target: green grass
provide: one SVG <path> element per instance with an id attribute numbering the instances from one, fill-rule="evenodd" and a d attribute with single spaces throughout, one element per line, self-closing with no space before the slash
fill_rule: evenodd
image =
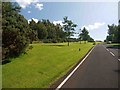
<path id="1" fill-rule="evenodd" d="M 68 72 L 68 70 L 70 70 L 88 51 L 93 45 L 93 43 L 82 44 L 76 43 L 70 43 L 70 46 L 67 46 L 67 43 L 58 43 L 56 44 L 32 44 L 33 48 L 26 53 L 28 54 L 24 54 L 18 57 L 19 58 L 12 59 L 12 62 L 5 64 L 2 67 L 2 84 L 3 88 L 46 88 L 48 87 L 57 80 Z M 81 51 L 79 51 L 79 48 L 81 48 Z"/>
<path id="2" fill-rule="evenodd" d="M 112 45 L 114 46 L 115 45 L 120 45 L 120 43 L 113 43 L 109 44 L 106 45 Z"/>
<path id="3" fill-rule="evenodd" d="M 120 43 L 113 43 L 109 44 L 106 44 L 111 47 L 118 48 L 120 49 Z"/>
<path id="4" fill-rule="evenodd" d="M 0 89 L 2 90 L 2 65 L 0 63 Z"/>

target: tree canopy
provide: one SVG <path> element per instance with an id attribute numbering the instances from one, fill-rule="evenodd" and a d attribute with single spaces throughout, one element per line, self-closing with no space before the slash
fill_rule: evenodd
<path id="1" fill-rule="evenodd" d="M 3 2 L 2 5 L 2 31 L 3 29 L 2 34 L 2 56 L 3 56 L 2 58 L 4 59 L 8 57 L 12 57 L 16 55 L 18 55 L 23 52 L 24 52 L 25 48 L 28 44 L 29 42 L 29 38 L 28 33 L 29 35 L 29 29 L 27 21 L 23 16 L 19 14 L 21 8 L 15 3 L 5 2 Z"/>
<path id="2" fill-rule="evenodd" d="M 69 46 L 69 42 L 78 41 L 76 38 L 72 38 L 70 37 L 74 35 L 75 27 L 78 26 L 71 21 L 73 20 L 68 20 L 68 18 L 67 16 L 63 18 L 63 26 L 59 25 L 61 24 L 56 24 L 56 25 L 52 22 L 47 19 L 47 20 L 44 19 L 40 20 L 36 23 L 33 19 L 28 23 L 28 20 L 24 18 L 24 16 L 20 14 L 21 7 L 16 3 L 14 2 L 2 2 L 2 57 L 3 55 L 2 59 L 5 60 L 12 57 L 15 57 L 21 54 L 26 51 L 26 47 L 31 43 L 34 41 L 40 41 L 46 43 L 51 43 L 64 42 L 68 42 L 68 46 Z M 82 39 L 83 40 L 93 41 L 93 40 L 88 34 L 89 32 L 84 28 L 80 36 Z"/>
<path id="3" fill-rule="evenodd" d="M 68 47 L 69 45 L 69 40 L 70 36 L 73 36 L 75 29 L 75 27 L 78 25 L 74 24 L 70 19 L 69 21 L 67 16 L 66 16 L 62 19 L 64 20 L 63 23 L 63 25 L 64 23 L 63 28 L 66 33 L 66 34 L 68 41 Z"/>
<path id="4" fill-rule="evenodd" d="M 120 25 L 116 26 L 118 25 L 111 24 L 113 25 L 108 25 L 108 36 L 106 37 L 106 41 L 110 41 L 114 43 L 120 43 Z"/>
<path id="5" fill-rule="evenodd" d="M 94 40 L 94 39 L 90 37 L 88 30 L 84 27 L 82 31 L 81 29 L 81 33 L 79 35 L 80 40 L 85 41 L 93 42 Z"/>

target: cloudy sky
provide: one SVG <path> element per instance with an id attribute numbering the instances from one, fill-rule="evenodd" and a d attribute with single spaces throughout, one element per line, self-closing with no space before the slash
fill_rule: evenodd
<path id="1" fill-rule="evenodd" d="M 90 36 L 96 40 L 104 40 L 106 38 L 107 32 L 107 27 L 108 23 L 110 25 L 114 23 L 115 24 L 117 24 L 118 18 L 118 3 L 116 2 L 38 2 L 38 0 L 14 0 L 22 7 L 21 12 L 21 13 L 29 22 L 31 19 L 31 18 L 35 20 L 37 22 L 39 20 L 44 19 L 48 19 L 55 24 L 58 23 L 60 23 L 62 25 L 63 18 L 64 16 L 68 16 L 68 19 L 70 19 L 75 23 L 78 25 L 76 29 L 76 33 L 80 32 L 79 31 L 80 28 L 81 30 L 84 26 L 89 32 Z M 76 35 L 73 37 L 77 37 L 77 34 Z"/>

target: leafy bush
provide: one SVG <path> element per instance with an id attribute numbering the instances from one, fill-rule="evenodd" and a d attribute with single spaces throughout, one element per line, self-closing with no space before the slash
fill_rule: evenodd
<path id="1" fill-rule="evenodd" d="M 16 5 L 18 4 L 8 2 L 3 2 L 2 7 L 2 31 L 3 29 L 2 34 L 2 59 L 6 60 L 6 59 L 11 57 L 15 57 L 19 55 L 24 52 L 30 41 L 29 36 L 29 29 L 27 21 L 23 16 L 19 14 L 20 8 L 20 7 Z M 8 16 L 9 14 L 9 18 Z"/>

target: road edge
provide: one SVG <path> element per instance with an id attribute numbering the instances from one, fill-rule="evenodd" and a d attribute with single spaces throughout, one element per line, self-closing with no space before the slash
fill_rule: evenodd
<path id="1" fill-rule="evenodd" d="M 77 64 L 74 65 L 65 75 L 60 78 L 54 83 L 52 85 L 51 84 L 49 88 L 54 88 L 55 90 L 59 90 L 67 81 L 74 73 L 78 68 L 78 66 L 79 68 L 82 64 L 90 54 L 94 49 L 96 45 L 94 46 L 81 58 L 77 63 Z"/>

